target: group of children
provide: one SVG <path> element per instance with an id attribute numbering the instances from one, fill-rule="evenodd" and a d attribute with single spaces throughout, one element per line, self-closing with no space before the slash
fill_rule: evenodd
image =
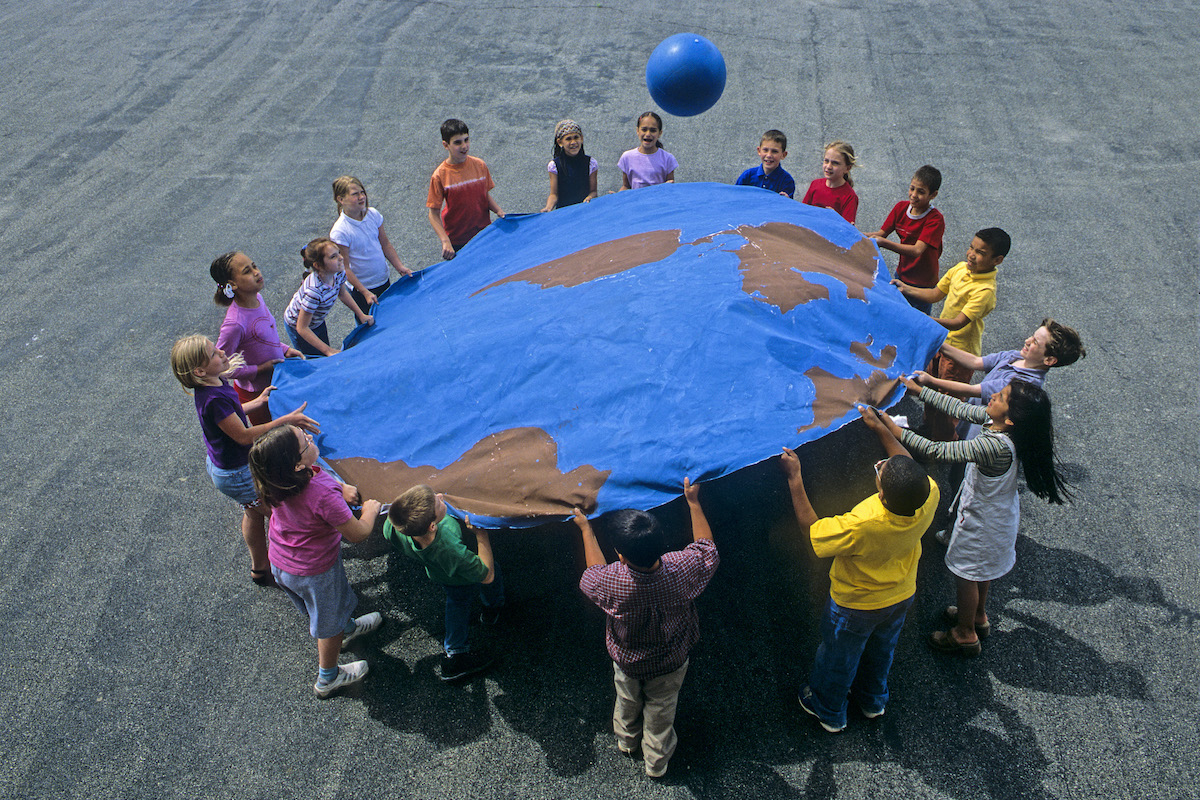
<path id="1" fill-rule="evenodd" d="M 818 519 L 806 494 L 798 457 L 785 447 L 781 460 L 799 527 L 819 557 L 831 557 L 830 591 L 813 668 L 799 695 L 800 706 L 831 733 L 845 729 L 850 699 L 868 719 L 886 712 L 887 680 L 896 644 L 913 598 L 922 538 L 936 514 L 941 493 L 921 462 L 958 465 L 950 481 L 959 484 L 950 526 L 934 535 L 947 546 L 946 565 L 956 579 L 956 603 L 943 609 L 947 629 L 934 632 L 928 642 L 937 651 L 975 656 L 991 629 L 985 606 L 990 584 L 1013 568 L 1019 516 L 1017 467 L 1034 495 L 1058 504 L 1069 496 L 1055 460 L 1050 399 L 1041 387 L 1050 368 L 1070 365 L 1086 354 L 1076 331 L 1046 318 L 1018 349 L 981 356 L 983 319 L 996 305 L 996 270 L 1010 250 L 1009 235 L 999 228 L 982 229 L 972 239 L 964 260 L 938 278 L 945 220 L 931 204 L 941 186 L 939 170 L 925 165 L 913 175 L 907 196 L 869 237 L 901 257 L 893 282 L 912 306 L 929 314 L 934 303 L 945 300 L 938 322 L 950 332 L 930 367 L 901 380 L 928 407 L 922 432 L 901 429 L 886 413 L 860 406 L 861 417 L 881 442 L 886 457 L 875 464 L 876 491 L 845 514 Z M 300 407 L 273 420 L 266 408 L 274 365 L 288 357 L 334 354 L 324 319 L 338 300 L 363 324 L 372 324 L 371 307 L 396 274 L 409 276 L 360 180 L 344 175 L 332 183 L 338 216 L 327 237 L 314 238 L 301 252 L 306 272 L 283 317 L 292 347 L 284 344 L 261 294 L 264 277 L 246 253 L 226 252 L 210 264 L 216 303 L 228 309 L 216 343 L 198 334 L 177 340 L 170 355 L 175 376 L 194 396 L 214 486 L 243 506 L 242 526 L 254 584 L 279 587 L 308 618 L 318 651 L 317 696 L 325 697 L 367 675 L 366 660 L 339 664 L 341 649 L 383 624 L 379 612 L 353 617 L 357 599 L 342 566 L 340 542 L 367 539 L 385 508 L 320 469 L 316 424 Z M 673 725 L 678 696 L 699 631 L 695 602 L 718 568 L 719 556 L 695 486 L 683 479 L 694 541 L 681 551 L 671 551 L 654 515 L 634 510 L 615 512 L 604 521 L 619 560 L 608 565 L 587 517 L 575 511 L 587 564 L 579 588 L 606 613 L 606 644 L 614 663 L 614 733 L 623 754 L 640 749 L 648 776 L 663 776 L 676 745 Z M 470 648 L 468 631 L 477 599 L 484 624 L 496 624 L 505 604 L 504 582 L 486 533 L 449 514 L 443 497 L 426 485 L 404 491 L 387 509 L 382 534 L 403 556 L 417 562 L 445 593 L 445 634 L 439 677 L 449 682 L 481 673 L 493 659 Z M 485 162 L 469 155 L 469 129 L 453 118 L 440 129 L 447 156 L 431 177 L 427 203 L 430 223 L 448 260 L 503 210 L 489 194 L 494 185 Z M 555 127 L 546 212 L 596 198 L 598 163 L 584 152 L 581 126 L 565 119 Z M 661 144 L 662 118 L 650 111 L 637 120 L 638 146 L 621 155 L 622 191 L 674 180 L 677 161 Z M 849 174 L 856 162 L 852 146 L 835 140 L 824 149 L 822 176 L 811 183 L 802 202 L 832 208 L 853 225 L 859 203 Z M 736 182 L 794 197 L 796 184 L 780 164 L 787 154 L 787 136 L 771 129 L 759 141 L 760 165 L 743 172 Z M 968 383 L 975 371 L 987 373 L 979 384 Z"/>

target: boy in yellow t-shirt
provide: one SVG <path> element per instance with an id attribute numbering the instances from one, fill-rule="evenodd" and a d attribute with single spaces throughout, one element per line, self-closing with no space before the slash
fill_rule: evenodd
<path id="1" fill-rule="evenodd" d="M 996 276 L 998 267 L 1010 250 L 1011 238 L 1002 228 L 988 228 L 976 232 L 968 249 L 966 260 L 957 264 L 943 275 L 935 288 L 912 287 L 896 280 L 892 281 L 906 297 L 928 302 L 937 302 L 945 298 L 941 316 L 935 320 L 948 329 L 946 344 L 976 356 L 981 355 L 984 318 L 996 307 Z M 968 384 L 974 372 L 939 352 L 932 361 L 929 372 L 934 378 Z M 949 441 L 955 438 L 955 420 L 940 412 L 928 411 L 925 418 L 924 427 L 927 437 L 939 441 Z"/>
<path id="2" fill-rule="evenodd" d="M 877 491 L 843 515 L 818 519 L 805 492 L 798 457 L 786 447 L 780 462 L 788 482 L 800 531 L 809 536 L 817 557 L 834 557 L 830 572 L 830 597 L 821 627 L 822 637 L 808 683 L 800 689 L 799 701 L 803 710 L 817 719 L 825 730 L 835 734 L 845 729 L 848 698 L 852 696 L 864 716 L 871 720 L 884 713 L 888 697 L 887 679 L 901 629 L 914 596 L 917 566 L 921 552 L 920 539 L 929 526 L 938 507 L 939 491 L 937 485 L 886 428 L 873 408 L 858 406 L 865 422 L 878 436 L 888 457 L 875 464 Z"/>

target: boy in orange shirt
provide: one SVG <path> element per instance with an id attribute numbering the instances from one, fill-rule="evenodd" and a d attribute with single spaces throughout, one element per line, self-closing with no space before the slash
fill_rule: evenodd
<path id="1" fill-rule="evenodd" d="M 449 156 L 435 170 L 431 177 L 427 203 L 430 224 L 441 242 L 443 260 L 453 259 L 457 251 L 491 222 L 490 211 L 502 219 L 505 213 L 489 193 L 494 184 L 486 164 L 480 159 L 469 155 L 469 129 L 465 122 L 451 117 L 441 124 L 441 136 Z"/>

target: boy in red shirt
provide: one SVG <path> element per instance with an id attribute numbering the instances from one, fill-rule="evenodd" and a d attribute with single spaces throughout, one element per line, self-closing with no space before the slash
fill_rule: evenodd
<path id="1" fill-rule="evenodd" d="M 880 230 L 866 234 L 881 247 L 900 254 L 895 277 L 907 285 L 922 288 L 932 288 L 938 284 L 939 262 L 945 226 L 943 215 L 930 205 L 937 195 L 941 184 L 941 172 L 930 165 L 924 165 L 916 171 L 910 183 L 907 201 L 902 201 L 894 206 Z M 931 303 L 906 295 L 909 304 L 928 315 L 932 307 Z M 894 230 L 898 236 L 899 242 L 890 241 L 887 237 Z"/>

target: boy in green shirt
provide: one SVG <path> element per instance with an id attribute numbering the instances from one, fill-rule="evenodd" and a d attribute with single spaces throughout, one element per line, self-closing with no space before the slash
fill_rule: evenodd
<path id="1" fill-rule="evenodd" d="M 440 676 L 443 681 L 454 681 L 482 672 L 492 665 L 494 659 L 471 651 L 467 640 L 473 601 L 477 595 L 483 604 L 483 622 L 495 625 L 504 604 L 503 580 L 495 564 L 487 532 L 471 527 L 469 517 L 464 519 L 467 528 L 476 538 L 478 555 L 464 545 L 461 528 L 457 520 L 448 515 L 443 497 L 424 484 L 405 491 L 391 504 L 382 533 L 403 555 L 421 564 L 432 581 L 443 585 L 446 594 L 444 654 Z"/>

